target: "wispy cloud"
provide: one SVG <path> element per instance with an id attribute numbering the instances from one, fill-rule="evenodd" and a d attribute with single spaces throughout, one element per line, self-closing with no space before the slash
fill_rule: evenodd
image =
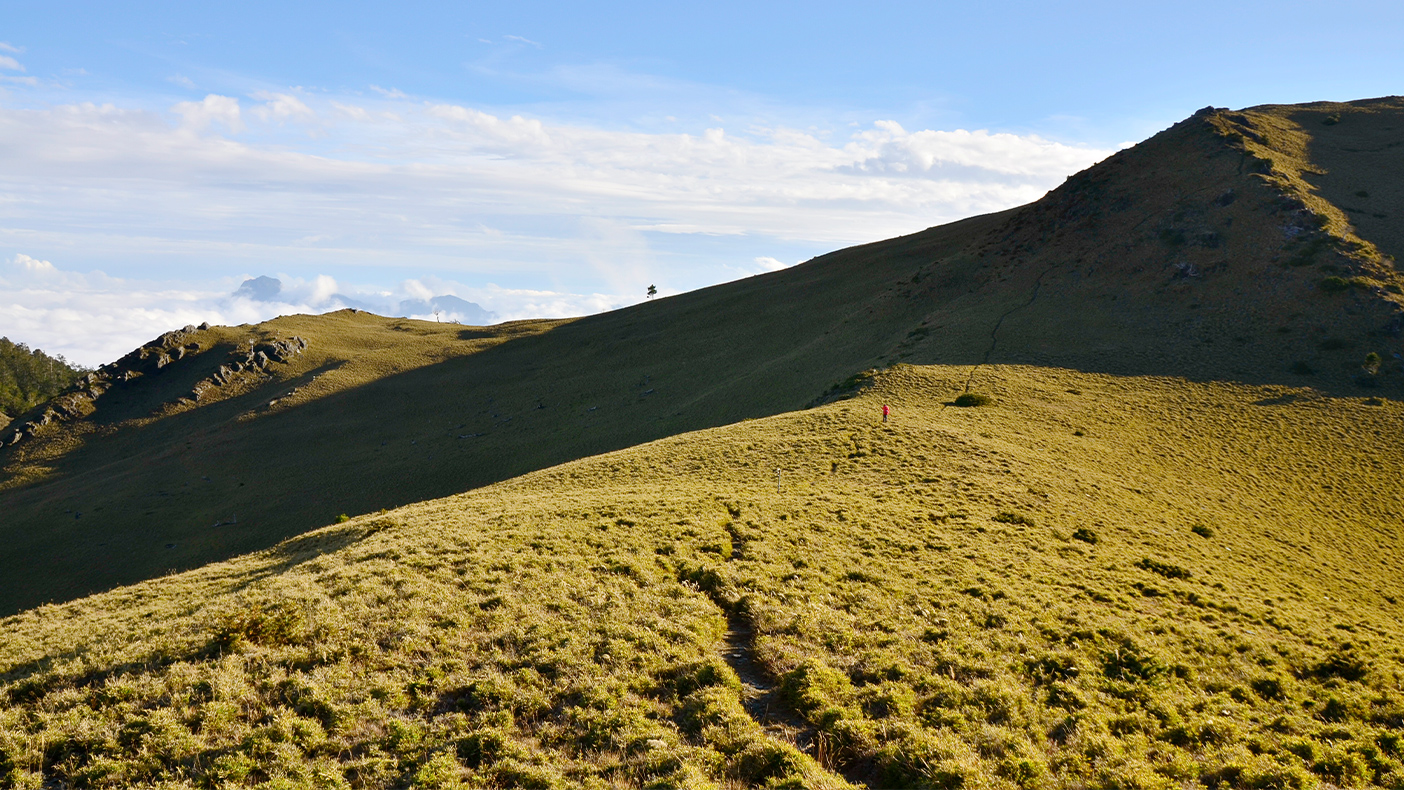
<path id="1" fill-rule="evenodd" d="M 371 90 L 381 95 L 387 99 L 396 100 L 401 100 L 409 98 L 406 94 L 399 90 L 394 88 L 388 89 L 373 84 L 369 86 Z"/>
<path id="2" fill-rule="evenodd" d="M 0 51 L 16 54 L 22 54 L 25 50 L 24 48 L 15 46 L 6 42 L 0 41 Z"/>
<path id="3" fill-rule="evenodd" d="M 251 97 L 264 103 L 253 109 L 253 113 L 264 121 L 285 121 L 291 119 L 309 119 L 314 118 L 316 114 L 302 101 L 297 97 L 288 93 L 275 93 L 263 91 L 253 93 Z"/>
<path id="4" fill-rule="evenodd" d="M 22 65 L 13 57 L 5 55 L 0 55 L 0 69 L 5 69 L 15 71 L 25 72 L 26 68 Z"/>
<path id="5" fill-rule="evenodd" d="M 196 83 L 188 77 L 179 74 L 166 77 L 166 81 L 184 88 L 191 90 L 197 89 Z"/>
<path id="6" fill-rule="evenodd" d="M 286 88 L 249 91 L 243 98 L 215 93 L 165 107 L 35 102 L 13 107 L 0 95 L 0 257 L 8 256 L 12 277 L 22 254 L 115 273 L 118 285 L 87 274 L 66 308 L 59 286 L 29 289 L 0 312 L 0 327 L 27 326 L 36 345 L 52 335 L 59 351 L 87 360 L 118 350 L 135 335 L 155 335 L 174 320 L 256 320 L 218 302 L 233 288 L 224 279 L 277 269 L 314 279 L 317 273 L 366 284 L 361 290 L 435 273 L 463 286 L 453 292 L 506 316 L 578 314 L 640 298 L 649 282 L 671 289 L 699 286 L 775 268 L 825 249 L 907 233 L 958 218 L 1026 203 L 1111 152 L 984 130 L 909 130 L 881 119 L 832 138 L 793 128 L 708 128 L 661 132 L 606 128 L 463 104 L 414 100 L 395 90 L 375 88 L 375 96 L 337 95 Z M 89 311 L 129 309 L 129 314 L 74 324 L 61 312 L 81 303 Z M 155 273 L 198 284 L 187 288 L 162 287 Z M 122 334 L 114 328 L 128 320 L 141 329 Z M 467 290 L 500 283 L 473 299 Z M 312 301 L 285 309 L 321 309 Z"/>
<path id="7" fill-rule="evenodd" d="M 520 36 L 510 34 L 502 36 L 506 40 L 513 41 L 530 45 L 539 48 L 543 48 L 542 44 L 536 41 Z"/>

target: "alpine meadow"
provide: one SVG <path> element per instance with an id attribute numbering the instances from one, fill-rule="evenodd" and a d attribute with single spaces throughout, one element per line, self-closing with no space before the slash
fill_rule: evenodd
<path id="1" fill-rule="evenodd" d="M 66 388 L 0 427 L 0 786 L 22 788 L 1191 788 L 1404 788 L 1404 280 L 1404 98 L 1204 110 L 1076 175 L 1035 203 L 825 255 L 787 269 L 584 318 L 465 327 L 348 311 L 171 331 L 100 369 L 57 372 Z"/>

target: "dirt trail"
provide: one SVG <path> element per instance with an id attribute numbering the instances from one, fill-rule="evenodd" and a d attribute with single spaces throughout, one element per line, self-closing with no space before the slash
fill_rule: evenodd
<path id="1" fill-rule="evenodd" d="M 754 646 L 755 630 L 742 605 L 732 604 L 715 593 L 711 599 L 726 614 L 728 627 L 722 642 L 722 656 L 742 683 L 742 703 L 749 716 L 759 724 L 770 737 L 787 742 L 814 758 L 821 767 L 858 787 L 870 787 L 871 765 L 835 765 L 833 751 L 827 737 L 804 718 L 783 698 L 779 685 L 756 659 Z M 734 548 L 727 562 L 744 559 L 746 539 L 737 531 L 729 527 Z"/>

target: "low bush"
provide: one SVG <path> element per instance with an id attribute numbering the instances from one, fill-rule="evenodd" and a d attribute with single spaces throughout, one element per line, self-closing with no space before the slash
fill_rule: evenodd
<path id="1" fill-rule="evenodd" d="M 1192 576 L 1188 570 L 1173 564 L 1160 562 L 1149 558 L 1144 558 L 1134 564 L 1140 568 L 1171 579 L 1188 579 Z"/>
<path id="2" fill-rule="evenodd" d="M 983 394 L 966 392 L 960 395 L 955 399 L 954 404 L 959 407 L 972 407 L 985 406 L 993 403 L 993 399 L 989 396 Z"/>

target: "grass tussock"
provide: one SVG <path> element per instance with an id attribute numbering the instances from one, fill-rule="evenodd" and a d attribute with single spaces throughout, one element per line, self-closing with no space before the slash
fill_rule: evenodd
<path id="1" fill-rule="evenodd" d="M 1007 368 L 990 369 L 1004 409 L 944 410 L 940 401 L 959 372 L 936 367 L 889 374 L 856 400 L 661 441 L 543 471 L 481 490 L 328 527 L 275 550 L 0 620 L 0 782 L 13 787 L 846 787 L 1312 787 L 1404 784 L 1399 608 L 1392 597 L 1404 503 L 1399 496 L 1398 403 L 1368 408 L 1340 400 L 1262 406 L 1263 392 L 1245 388 Z M 871 417 L 877 403 L 897 403 L 900 421 L 883 425 Z M 1067 435 L 1070 422 L 1096 426 L 1092 441 Z M 1070 384 L 1096 399 L 1065 397 Z"/>

